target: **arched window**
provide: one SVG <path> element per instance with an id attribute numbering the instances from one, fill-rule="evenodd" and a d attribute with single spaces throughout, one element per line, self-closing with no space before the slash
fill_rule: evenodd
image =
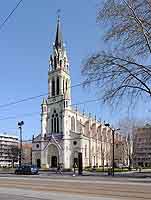
<path id="1" fill-rule="evenodd" d="M 74 131 L 75 131 L 75 119 L 73 115 L 71 118 L 71 130 Z"/>
<path id="2" fill-rule="evenodd" d="M 62 68 L 62 60 L 60 60 L 60 68 Z"/>
<path id="3" fill-rule="evenodd" d="M 56 80 L 52 79 L 52 96 L 55 96 L 55 81 Z"/>
<path id="4" fill-rule="evenodd" d="M 90 133 L 89 128 L 89 121 L 86 121 L 84 125 L 84 135 L 89 136 Z"/>
<path id="5" fill-rule="evenodd" d="M 87 145 L 85 145 L 85 159 L 87 156 Z"/>
<path id="6" fill-rule="evenodd" d="M 63 78 L 63 95 L 64 93 L 64 86 L 65 82 Z"/>
<path id="7" fill-rule="evenodd" d="M 50 61 L 49 67 L 51 64 L 52 71 L 54 67 L 54 65 L 53 58 L 51 54 L 50 58 L 49 62 Z"/>
<path id="8" fill-rule="evenodd" d="M 51 123 L 52 133 L 59 133 L 59 117 L 57 113 L 56 114 L 56 110 L 54 110 L 54 115 L 53 113 L 51 121 L 52 125 Z"/>
<path id="9" fill-rule="evenodd" d="M 54 69 L 58 68 L 57 67 L 57 58 L 58 57 L 54 56 Z"/>
<path id="10" fill-rule="evenodd" d="M 59 77 L 57 77 L 57 95 L 59 95 Z"/>
<path id="11" fill-rule="evenodd" d="M 94 153 L 94 146 L 92 146 L 92 156 Z"/>
<path id="12" fill-rule="evenodd" d="M 56 133 L 56 117 L 54 117 L 54 133 Z"/>
<path id="13" fill-rule="evenodd" d="M 66 57 L 64 57 L 64 69 L 66 66 Z"/>
<path id="14" fill-rule="evenodd" d="M 56 118 L 57 122 L 56 120 L 57 126 L 57 131 L 59 134 L 59 117 L 57 116 Z"/>
<path id="15" fill-rule="evenodd" d="M 76 123 L 76 129 L 79 134 L 81 131 L 81 125 L 79 120 L 77 120 Z"/>
<path id="16" fill-rule="evenodd" d="M 53 122 L 54 116 L 52 114 L 51 125 L 51 131 L 52 133 L 54 129 Z"/>
<path id="17" fill-rule="evenodd" d="M 66 91 L 68 88 L 68 81 L 66 79 Z"/>
<path id="18" fill-rule="evenodd" d="M 44 135 L 44 140 L 46 140 L 47 139 L 47 135 L 45 133 Z"/>

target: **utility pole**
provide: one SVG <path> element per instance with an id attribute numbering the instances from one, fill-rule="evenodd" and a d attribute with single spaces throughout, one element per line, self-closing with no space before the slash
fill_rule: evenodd
<path id="1" fill-rule="evenodd" d="M 112 138 L 113 146 L 112 144 L 113 150 L 113 151 L 112 154 L 113 152 L 112 157 L 112 176 L 114 176 L 114 139 L 115 129 L 112 129 Z"/>
<path id="2" fill-rule="evenodd" d="M 22 121 L 20 122 L 18 122 L 18 127 L 20 131 L 20 145 L 19 158 L 19 167 L 23 166 L 22 165 L 22 127 L 24 124 L 24 122 Z"/>

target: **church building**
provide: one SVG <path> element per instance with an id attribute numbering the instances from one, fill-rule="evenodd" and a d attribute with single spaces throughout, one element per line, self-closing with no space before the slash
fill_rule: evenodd
<path id="1" fill-rule="evenodd" d="M 48 97 L 43 99 L 41 106 L 41 131 L 39 135 L 33 137 L 32 144 L 32 163 L 42 168 L 55 168 L 60 163 L 67 169 L 72 168 L 74 163 L 78 163 L 79 155 L 84 167 L 91 166 L 110 166 L 112 162 L 112 132 L 110 128 L 105 126 L 104 124 L 96 120 L 96 118 L 92 118 L 90 114 L 87 116 L 83 113 L 81 113 L 76 109 L 72 107 L 71 96 L 71 83 L 70 68 L 67 54 L 66 49 L 64 45 L 63 40 L 60 22 L 60 18 L 58 16 L 56 34 L 55 41 L 53 45 L 52 55 L 51 55 L 49 60 L 48 79 Z M 115 138 L 118 137 L 119 133 L 115 133 Z"/>

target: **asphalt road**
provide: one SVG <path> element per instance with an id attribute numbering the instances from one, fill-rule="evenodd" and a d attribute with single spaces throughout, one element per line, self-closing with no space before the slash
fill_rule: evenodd
<path id="1" fill-rule="evenodd" d="M 0 190 L 0 199 L 3 200 L 38 200 L 36 199 L 41 200 L 114 200 L 116 199 L 101 197 L 88 197 L 80 195 L 70 194 L 63 193 L 47 192 L 36 191 L 30 190 L 18 189 L 14 189 L 6 188 L 8 189 L 2 188 Z"/>
<path id="2" fill-rule="evenodd" d="M 126 179 L 108 178 L 107 179 L 103 178 L 79 177 L 60 177 L 58 176 L 41 178 L 43 177 L 34 176 L 36 177 L 26 176 L 13 176 L 11 177 L 0 177 L 0 200 L 31 200 L 29 199 L 36 200 L 34 199 L 42 200 L 46 199 L 53 200 L 90 200 L 88 199 L 95 200 L 123 200 L 121 199 L 130 200 L 151 200 L 151 179 L 146 180 L 134 181 Z"/>

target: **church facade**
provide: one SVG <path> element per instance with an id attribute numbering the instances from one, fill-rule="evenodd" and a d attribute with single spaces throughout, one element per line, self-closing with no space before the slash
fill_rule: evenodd
<path id="1" fill-rule="evenodd" d="M 78 163 L 78 158 L 80 154 L 82 159 L 83 167 L 92 166 L 110 166 L 112 162 L 112 133 L 111 129 L 100 122 L 90 116 L 86 116 L 84 113 L 80 113 L 78 110 L 73 108 L 71 102 L 71 79 L 67 54 L 66 49 L 64 46 L 60 24 L 60 20 L 58 17 L 56 36 L 55 41 L 53 45 L 53 49 L 52 54 L 49 61 L 48 80 L 48 97 L 42 101 L 41 108 L 41 131 L 39 135 L 33 137 L 32 144 L 32 163 L 37 165 L 42 168 L 52 168 L 56 167 L 61 162 L 64 168 L 72 168 L 74 163 Z M 118 140 L 119 136 L 119 133 L 115 133 L 115 140 Z"/>

